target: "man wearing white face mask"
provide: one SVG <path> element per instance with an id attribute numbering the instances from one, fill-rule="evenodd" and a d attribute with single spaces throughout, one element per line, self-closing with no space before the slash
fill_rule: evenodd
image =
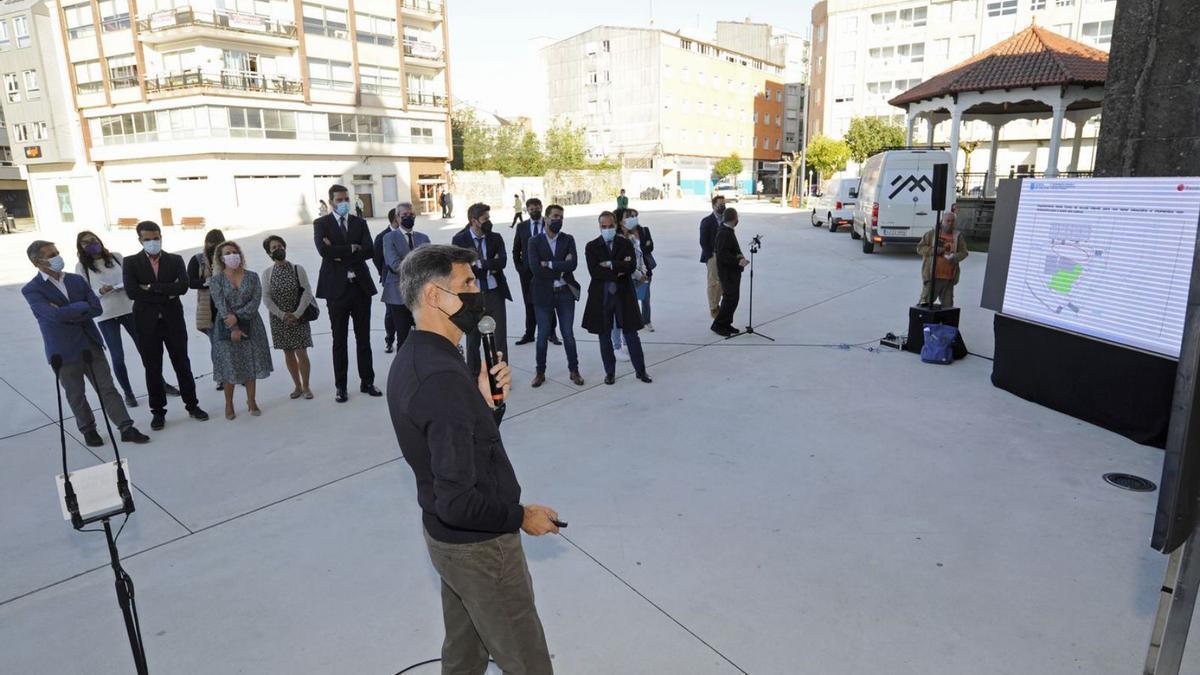
<path id="1" fill-rule="evenodd" d="M 187 328 L 180 299 L 190 288 L 184 261 L 180 256 L 163 251 L 161 230 L 157 224 L 150 221 L 142 221 L 137 226 L 137 234 L 144 250 L 126 258 L 122 273 L 125 291 L 133 301 L 133 313 L 138 336 L 139 349 L 145 370 L 152 418 L 151 428 L 158 431 L 165 426 L 166 400 L 162 376 L 163 348 L 166 348 L 177 377 L 180 394 L 191 417 L 201 421 L 208 420 L 208 414 L 199 407 L 187 346 Z"/>
<path id="2" fill-rule="evenodd" d="M 93 320 L 102 313 L 100 301 L 82 276 L 64 273 L 64 262 L 54 244 L 46 241 L 33 241 L 27 250 L 27 257 L 40 272 L 21 291 L 38 321 L 42 333 L 47 359 L 53 362 L 55 356 L 61 357 L 60 380 L 79 429 L 88 446 L 99 447 L 106 443 L 96 430 L 96 420 L 86 397 L 84 382 L 86 376 L 102 400 L 108 416 L 121 429 L 121 441 L 140 443 L 148 442 L 149 438 L 138 431 L 129 416 L 121 396 L 114 384 L 108 362 L 103 355 L 104 349 L 101 335 Z M 92 353 L 90 366 L 82 359 L 85 351 Z"/>

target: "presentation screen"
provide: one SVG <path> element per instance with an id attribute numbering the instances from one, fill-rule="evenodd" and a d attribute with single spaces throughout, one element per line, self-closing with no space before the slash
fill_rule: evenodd
<path id="1" fill-rule="evenodd" d="M 1200 178 L 1171 178 L 1027 179 L 1023 182 L 1014 232 L 1003 306 L 1005 314 L 1171 357 L 1179 357 L 1200 208 Z"/>

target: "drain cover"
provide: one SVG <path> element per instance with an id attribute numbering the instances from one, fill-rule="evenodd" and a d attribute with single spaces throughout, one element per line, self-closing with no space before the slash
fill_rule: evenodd
<path id="1" fill-rule="evenodd" d="M 1103 479 L 1108 483 L 1114 486 L 1131 491 L 1142 492 L 1150 492 L 1156 489 L 1155 483 L 1140 477 L 1123 473 L 1108 473 L 1103 475 Z"/>

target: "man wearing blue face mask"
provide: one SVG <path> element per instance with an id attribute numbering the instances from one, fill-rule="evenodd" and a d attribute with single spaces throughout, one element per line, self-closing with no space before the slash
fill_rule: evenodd
<path id="1" fill-rule="evenodd" d="M 562 332 L 562 343 L 566 352 L 570 380 L 578 386 L 584 386 L 584 381 L 579 372 L 576 344 L 573 334 L 575 306 L 580 294 L 580 286 L 572 275 L 578 264 L 575 241 L 571 235 L 563 233 L 564 209 L 557 204 L 546 208 L 546 225 L 543 231 L 529 241 L 525 258 L 533 276 L 531 284 L 531 297 L 536 320 L 536 371 L 531 386 L 536 388 L 544 384 L 548 343 L 553 334 L 556 320 Z"/>
<path id="2" fill-rule="evenodd" d="M 605 384 L 615 384 L 615 357 L 612 334 L 615 325 L 622 331 L 637 378 L 646 383 L 653 382 L 647 372 L 638 332 L 644 325 L 631 278 L 637 268 L 636 253 L 631 242 L 623 237 L 617 237 L 615 217 L 612 212 L 606 211 L 599 215 L 600 236 L 588 243 L 585 248 L 585 255 L 591 279 L 582 324 L 584 329 L 599 336 L 601 355 L 606 374 Z"/>
<path id="3" fill-rule="evenodd" d="M 121 431 L 121 441 L 146 444 L 150 439 L 136 429 L 128 414 L 120 393 L 114 385 L 109 365 L 103 354 L 102 337 L 93 320 L 102 313 L 100 301 L 82 276 L 64 273 L 64 261 L 53 243 L 39 240 L 31 243 L 27 250 L 28 259 L 40 272 L 22 288 L 22 293 L 38 321 L 48 361 L 57 356 L 63 360 L 59 369 L 60 381 L 77 424 L 87 446 L 100 447 L 106 443 L 96 430 L 96 421 L 85 392 L 84 379 L 89 380 L 102 401 L 109 417 Z M 83 361 L 83 351 L 91 352 L 91 366 Z"/>
<path id="4" fill-rule="evenodd" d="M 314 221 L 314 239 L 317 250 L 322 259 L 315 297 L 325 299 L 332 329 L 332 346 L 336 393 L 335 400 L 340 403 L 348 401 L 347 386 L 349 325 L 352 319 L 355 334 L 357 362 L 361 392 L 374 397 L 382 396 L 382 392 L 375 387 L 370 339 L 371 299 L 377 292 L 366 263 L 373 258 L 373 243 L 366 220 L 351 213 L 352 201 L 347 187 L 335 184 L 328 190 L 333 212 Z"/>
<path id="5" fill-rule="evenodd" d="M 208 419 L 207 413 L 199 407 L 187 349 L 187 329 L 180 299 L 190 287 L 183 257 L 163 251 L 161 230 L 155 222 L 143 221 L 136 228 L 143 250 L 125 259 L 123 278 L 125 290 L 133 302 L 133 314 L 138 336 L 138 345 L 144 366 L 152 416 L 151 428 L 158 431 L 165 426 L 166 398 L 162 375 L 163 351 L 165 347 L 178 380 L 178 388 L 190 417 L 203 421 Z"/>

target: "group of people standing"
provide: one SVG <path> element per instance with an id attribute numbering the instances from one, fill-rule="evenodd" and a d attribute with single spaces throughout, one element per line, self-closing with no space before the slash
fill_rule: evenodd
<path id="1" fill-rule="evenodd" d="M 707 265 L 707 284 L 706 289 L 710 314 L 713 320 L 710 328 L 713 332 L 726 338 L 738 335 L 742 332 L 733 326 L 733 318 L 740 299 L 740 286 L 742 274 L 750 262 L 743 255 L 735 232 L 739 219 L 736 209 L 726 206 L 724 196 L 715 196 L 711 199 L 712 211 L 700 222 L 700 262 Z"/>

